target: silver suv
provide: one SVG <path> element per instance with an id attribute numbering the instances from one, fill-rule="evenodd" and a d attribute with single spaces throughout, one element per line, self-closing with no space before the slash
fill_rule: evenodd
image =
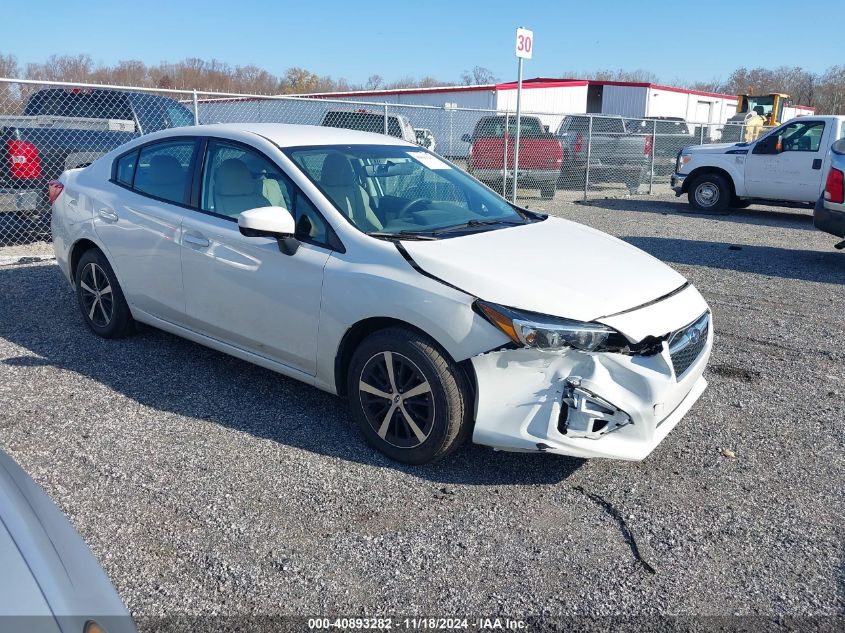
<path id="1" fill-rule="evenodd" d="M 325 113 L 321 122 L 321 126 L 371 132 L 385 134 L 416 144 L 417 140 L 416 133 L 408 118 L 394 113 L 386 113 L 361 109 L 356 110 L 330 110 Z"/>
<path id="2" fill-rule="evenodd" d="M 816 203 L 814 211 L 814 224 L 816 228 L 840 238 L 845 238 L 845 139 L 841 139 L 833 144 L 831 148 L 831 160 L 824 190 Z M 834 247 L 838 249 L 845 249 L 845 239 L 841 239 Z"/>

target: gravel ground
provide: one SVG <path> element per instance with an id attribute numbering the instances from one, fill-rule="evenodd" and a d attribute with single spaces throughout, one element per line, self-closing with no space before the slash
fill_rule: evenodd
<path id="1" fill-rule="evenodd" d="M 133 615 L 198 614 L 383 614 L 634 615 L 638 614 L 816 616 L 845 613 L 845 569 L 843 565 L 845 441 L 845 254 L 831 250 L 834 239 L 813 229 L 809 211 L 754 208 L 722 216 L 691 215 L 669 198 L 599 200 L 586 204 L 533 201 L 532 206 L 608 231 L 670 263 L 694 282 L 712 305 L 717 336 L 708 376 L 710 387 L 682 422 L 645 462 L 585 461 L 542 455 L 504 454 L 471 445 L 443 464 L 425 468 L 398 467 L 370 449 L 348 425 L 348 413 L 340 400 L 270 372 L 152 329 L 116 343 L 97 339 L 84 328 L 70 290 L 53 264 L 0 265 L 0 444 L 39 482 L 70 518 L 104 566 Z"/>

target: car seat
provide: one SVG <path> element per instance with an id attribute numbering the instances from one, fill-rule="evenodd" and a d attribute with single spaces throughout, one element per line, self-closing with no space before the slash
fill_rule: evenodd
<path id="1" fill-rule="evenodd" d="M 185 195 L 186 183 L 185 170 L 179 161 L 174 156 L 166 154 L 158 154 L 151 157 L 149 166 L 144 169 L 139 169 L 135 185 L 138 190 L 167 200 L 182 203 Z"/>
<path id="2" fill-rule="evenodd" d="M 343 154 L 333 152 L 326 155 L 323 162 L 320 178 L 320 184 L 325 192 L 345 215 L 349 217 L 358 228 L 366 232 L 383 230 L 383 225 L 370 206 L 370 196 L 358 181 L 351 163 Z"/>
<path id="3" fill-rule="evenodd" d="M 258 184 L 245 164 L 240 159 L 227 159 L 218 165 L 214 173 L 213 199 L 215 212 L 219 214 L 234 217 L 247 210 L 268 206 L 272 206 L 267 198 L 261 194 Z"/>

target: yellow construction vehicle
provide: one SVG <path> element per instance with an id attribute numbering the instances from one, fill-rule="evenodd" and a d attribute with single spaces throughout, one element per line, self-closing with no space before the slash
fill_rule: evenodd
<path id="1" fill-rule="evenodd" d="M 768 126 L 778 126 L 783 120 L 783 111 L 789 97 L 789 95 L 781 93 L 772 93 L 764 95 L 755 95 L 749 94 L 738 95 L 738 102 L 736 116 L 745 119 L 745 115 L 755 113 L 764 119 L 763 125 Z"/>
<path id="2" fill-rule="evenodd" d="M 764 130 L 778 125 L 783 121 L 784 108 L 790 95 L 779 93 L 772 93 L 764 95 L 753 95 L 749 88 L 749 94 L 738 95 L 738 101 L 736 114 L 729 118 L 721 133 L 721 142 L 751 142 L 757 139 Z M 792 113 L 785 118 L 791 118 L 796 115 Z"/>

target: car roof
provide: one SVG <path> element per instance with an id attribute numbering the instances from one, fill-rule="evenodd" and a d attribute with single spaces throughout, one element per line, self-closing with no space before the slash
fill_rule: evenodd
<path id="1" fill-rule="evenodd" d="M 250 133 L 266 138 L 280 147 L 288 147 L 318 145 L 400 145 L 415 146 L 398 138 L 376 133 L 312 125 L 302 125 L 271 123 L 220 123 L 207 125 L 194 126 L 190 128 L 174 128 L 167 130 L 168 134 L 159 133 L 157 136 L 183 135 L 190 129 L 192 134 L 203 135 Z"/>

